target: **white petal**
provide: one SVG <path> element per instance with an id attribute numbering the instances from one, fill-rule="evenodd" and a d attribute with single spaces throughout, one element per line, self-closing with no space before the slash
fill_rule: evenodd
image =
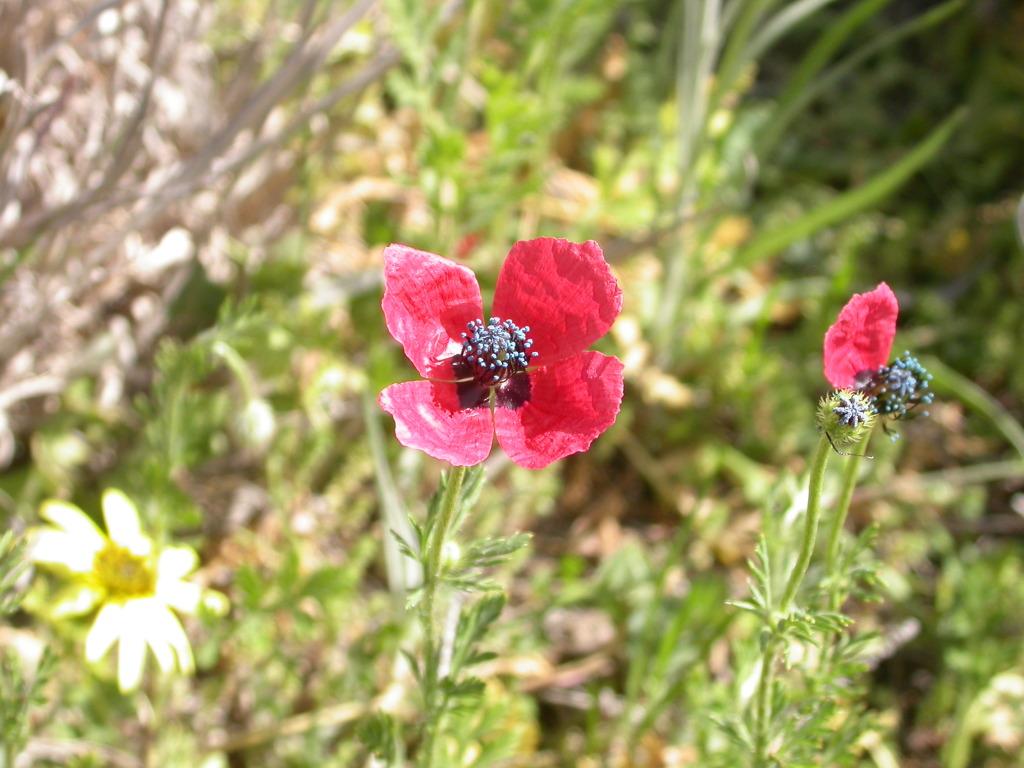
<path id="1" fill-rule="evenodd" d="M 142 534 L 137 510 L 132 502 L 121 492 L 115 489 L 109 489 L 104 492 L 102 504 L 104 516 L 108 533 L 112 541 L 136 555 L 144 556 L 149 554 L 151 547 L 151 541 Z"/>
<path id="2" fill-rule="evenodd" d="M 83 584 L 70 586 L 66 589 L 61 591 L 54 602 L 52 610 L 52 615 L 55 619 L 74 616 L 79 616 L 91 610 L 99 600 L 101 596 L 95 589 Z"/>
<path id="3" fill-rule="evenodd" d="M 154 599 L 153 604 L 158 606 L 158 610 L 153 610 L 152 621 L 152 634 L 157 634 L 172 647 L 177 655 L 179 668 L 183 674 L 192 674 L 194 670 L 194 659 L 189 641 L 185 632 L 176 616 L 164 606 L 159 606 Z"/>
<path id="4" fill-rule="evenodd" d="M 145 611 L 140 610 L 140 624 L 145 635 L 145 642 L 151 648 L 159 666 L 164 673 L 172 672 L 175 667 L 175 656 L 163 625 L 167 609 L 152 598 L 138 601 L 140 608 L 144 605 Z"/>
<path id="5" fill-rule="evenodd" d="M 195 551 L 188 547 L 169 547 L 160 552 L 157 569 L 158 578 L 180 579 L 193 571 L 198 565 L 198 556 Z"/>
<path id="6" fill-rule="evenodd" d="M 124 612 L 121 605 L 108 602 L 100 611 L 86 637 L 85 652 L 87 661 L 94 663 L 100 660 L 108 651 L 121 634 L 124 616 Z"/>
<path id="7" fill-rule="evenodd" d="M 159 667 L 164 674 L 172 673 L 175 668 L 175 656 L 169 643 L 161 636 L 155 635 L 152 627 L 149 627 L 147 631 L 146 643 L 152 651 Z"/>
<path id="8" fill-rule="evenodd" d="M 32 534 L 32 542 L 29 550 L 31 559 L 35 562 L 62 566 L 78 573 L 86 573 L 92 570 L 96 553 L 102 548 L 105 542 L 102 536 L 98 539 L 100 546 L 94 549 L 89 544 L 94 543 L 79 536 L 52 528 L 40 528 Z"/>
<path id="9" fill-rule="evenodd" d="M 118 674 L 119 688 L 123 694 L 137 689 L 141 680 L 145 658 L 146 641 L 142 623 L 139 616 L 139 612 L 132 604 L 140 601 L 129 601 L 125 605 L 120 636 L 118 664 Z"/>
<path id="10" fill-rule="evenodd" d="M 161 602 L 187 614 L 194 614 L 202 598 L 202 589 L 197 585 L 179 580 L 167 579 L 159 579 L 156 585 L 156 597 Z"/>
<path id="11" fill-rule="evenodd" d="M 78 541 L 80 547 L 96 552 L 101 550 L 106 544 L 106 539 L 96 524 L 81 510 L 76 506 L 69 503 L 55 500 L 48 500 L 43 503 L 40 511 L 42 516 L 55 524 L 69 534 Z"/>

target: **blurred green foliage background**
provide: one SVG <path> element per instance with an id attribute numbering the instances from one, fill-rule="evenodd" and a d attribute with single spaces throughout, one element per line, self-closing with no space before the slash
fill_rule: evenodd
<path id="1" fill-rule="evenodd" d="M 588 452 L 536 473 L 516 468 L 497 451 L 487 463 L 488 483 L 469 526 L 477 536 L 532 530 L 533 547 L 499 575 L 511 602 L 490 641 L 499 658 L 486 671 L 487 705 L 466 714 L 460 765 L 735 766 L 722 723 L 743 698 L 745 619 L 724 603 L 742 597 L 757 530 L 782 526 L 814 443 L 823 333 L 848 297 L 886 280 L 901 300 L 896 350 L 913 349 L 935 376 L 932 415 L 901 425 L 899 442 L 876 441 L 850 516 L 854 532 L 876 523 L 884 600 L 846 606 L 859 631 L 883 633 L 862 685 L 836 706 L 865 714 L 870 723 L 846 753 L 813 764 L 1012 767 L 1024 761 L 1024 429 L 1024 264 L 1018 208 L 1024 176 L 1024 10 L 1018 3 L 899 0 L 359 0 L 350 4 L 315 0 L 5 0 L 0 22 L 0 516 L 18 534 L 35 525 L 43 498 L 66 498 L 95 513 L 103 488 L 123 488 L 159 541 L 191 543 L 203 559 L 199 580 L 232 598 L 228 617 L 187 624 L 199 666 L 195 677 L 150 682 L 136 698 L 118 695 L 112 670 L 86 668 L 80 654 L 87 623 L 51 623 L 22 608 L 0 625 L 0 645 L 29 667 L 47 643 L 61 661 L 30 712 L 27 757 L 42 765 L 374 765 L 359 732 L 372 709 L 414 717 L 399 649 L 411 642 L 401 596 L 409 578 L 386 531 L 422 514 L 440 465 L 399 446 L 375 396 L 387 384 L 415 377 L 380 316 L 382 248 L 397 241 L 472 265 L 487 295 L 511 243 L 539 235 L 600 242 L 625 292 L 624 314 L 599 348 L 626 362 L 627 392 L 618 421 Z M 24 606 L 46 604 L 48 582 L 37 578 Z"/>

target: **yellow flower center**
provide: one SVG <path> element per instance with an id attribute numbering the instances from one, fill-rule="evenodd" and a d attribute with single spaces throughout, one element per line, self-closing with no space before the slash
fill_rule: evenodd
<path id="1" fill-rule="evenodd" d="M 147 558 L 133 553 L 108 541 L 106 546 L 94 556 L 93 573 L 110 600 L 124 600 L 152 596 L 155 589 L 155 572 Z"/>

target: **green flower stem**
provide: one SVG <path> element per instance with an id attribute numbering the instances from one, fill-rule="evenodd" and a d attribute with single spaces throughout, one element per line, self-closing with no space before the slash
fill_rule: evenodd
<path id="1" fill-rule="evenodd" d="M 787 583 L 781 604 L 782 613 L 787 614 L 808 567 L 813 553 L 821 512 L 821 498 L 825 472 L 829 457 L 833 450 L 827 435 L 823 431 L 812 462 L 804 534 L 798 561 Z"/>
<path id="2" fill-rule="evenodd" d="M 827 435 L 823 432 L 820 438 L 812 461 L 804 533 L 798 560 L 787 582 L 779 610 L 784 615 L 788 613 L 811 560 L 821 514 L 821 497 L 827 463 L 833 449 Z M 762 647 L 760 676 L 754 699 L 754 765 L 760 767 L 770 765 L 768 725 L 771 718 L 771 694 L 778 642 L 773 634 L 764 642 Z M 775 628 L 767 627 L 769 633 Z"/>
<path id="3" fill-rule="evenodd" d="M 418 762 L 421 768 L 430 768 L 433 763 L 442 712 L 439 671 L 441 648 L 441 640 L 435 616 L 438 594 L 442 581 L 442 552 L 458 510 L 462 486 L 468 470 L 464 467 L 453 467 L 449 473 L 441 502 L 437 509 L 437 518 L 428 522 L 428 533 L 423 560 L 423 593 L 420 603 L 419 617 L 424 636 L 424 664 L 422 682 L 424 703 L 425 731 Z"/>
<path id="4" fill-rule="evenodd" d="M 825 562 L 826 570 L 826 575 L 832 579 L 832 585 L 830 599 L 831 610 L 837 610 L 838 604 L 839 590 L 835 580 L 840 538 L 856 484 L 861 459 L 866 451 L 871 435 L 870 431 L 860 442 L 850 449 L 850 453 L 843 473 L 841 489 L 828 537 Z"/>
<path id="5" fill-rule="evenodd" d="M 242 389 L 244 398 L 247 403 L 254 399 L 255 392 L 251 370 L 245 361 L 234 348 L 222 341 L 217 340 L 212 344 L 211 351 L 225 362 L 237 379 Z"/>

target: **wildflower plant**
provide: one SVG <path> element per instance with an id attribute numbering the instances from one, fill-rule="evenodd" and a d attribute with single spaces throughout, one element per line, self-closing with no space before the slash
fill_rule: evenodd
<path id="1" fill-rule="evenodd" d="M 41 515 L 51 524 L 37 529 L 32 536 L 31 559 L 66 576 L 70 584 L 49 611 L 55 620 L 97 612 L 85 640 L 85 659 L 97 664 L 115 645 L 118 649 L 117 678 L 121 692 L 135 691 L 142 679 L 148 647 L 163 673 L 193 674 L 195 665 L 190 642 L 175 612 L 194 615 L 203 604 L 218 612 L 226 608 L 225 598 L 185 579 L 199 565 L 195 551 L 185 546 L 159 548 L 142 532 L 136 507 L 122 492 L 110 488 L 103 493 L 102 506 L 106 530 L 102 530 L 76 505 L 52 499 L 42 504 Z"/>
<path id="2" fill-rule="evenodd" d="M 423 631 L 423 651 L 411 660 L 421 690 L 423 713 L 418 765 L 431 767 L 441 754 L 447 720 L 458 711 L 470 709 L 482 693 L 484 685 L 466 671 L 490 657 L 477 647 L 504 607 L 504 594 L 482 574 L 527 544 L 529 537 L 523 534 L 460 544 L 454 541 L 459 527 L 480 491 L 484 477 L 480 464 L 490 453 L 494 435 L 513 463 L 535 470 L 586 448 L 615 421 L 623 394 L 623 364 L 616 358 L 585 349 L 608 331 L 621 309 L 622 294 L 597 243 L 542 238 L 515 244 L 502 267 L 494 293 L 493 316 L 484 321 L 480 288 L 472 271 L 446 258 L 396 244 L 385 250 L 385 290 L 382 306 L 388 328 L 424 380 L 389 385 L 380 395 L 379 404 L 395 418 L 398 441 L 451 464 L 422 526 L 414 521 L 415 540 L 398 539 L 402 552 L 422 566 L 422 586 L 410 595 Z M 486 593 L 467 607 L 454 597 L 455 619 L 446 622 L 447 632 L 438 626 L 443 586 L 450 595 Z M 390 755 L 390 722 L 368 729 L 367 738 L 380 753 Z"/>
<path id="3" fill-rule="evenodd" d="M 843 603 L 852 596 L 868 600 L 877 599 L 876 561 L 872 551 L 876 531 L 869 527 L 843 553 L 840 541 L 864 449 L 878 420 L 905 418 L 916 405 L 931 402 L 928 373 L 908 354 L 889 364 L 898 310 L 895 294 L 882 282 L 874 291 L 853 296 L 824 336 L 824 376 L 837 389 L 820 401 L 816 422 L 821 435 L 811 462 L 802 531 L 796 537 L 762 534 L 751 563 L 750 599 L 735 604 L 762 621 L 753 676 L 756 683 L 745 715 L 723 722 L 724 730 L 749 757 L 750 766 L 805 763 L 854 764 L 856 740 L 868 729 L 869 717 L 852 707 L 844 713 L 837 705 L 850 697 L 864 668 L 864 653 L 870 634 L 848 635 L 853 620 L 842 612 Z M 830 521 L 823 563 L 815 573 L 812 590 L 806 584 L 816 549 L 819 525 L 823 517 L 823 491 L 829 457 L 836 452 L 847 461 Z M 856 446 L 850 454 L 838 449 L 849 443 Z"/>

